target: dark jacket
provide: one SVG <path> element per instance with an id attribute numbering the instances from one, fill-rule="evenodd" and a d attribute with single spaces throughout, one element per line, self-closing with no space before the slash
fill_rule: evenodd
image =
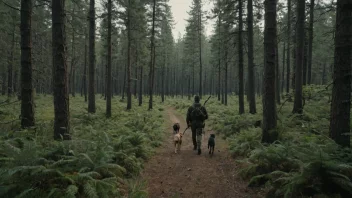
<path id="1" fill-rule="evenodd" d="M 199 103 L 194 103 L 193 105 L 188 108 L 186 120 L 187 124 L 190 123 L 191 123 L 192 127 L 195 127 L 200 128 L 198 127 L 203 127 L 204 122 L 207 118 L 208 120 L 208 115 L 205 107 L 203 106 Z M 200 107 L 200 108 L 204 115 L 205 116 L 204 119 L 192 119 L 192 118 L 191 114 L 195 107 Z"/>

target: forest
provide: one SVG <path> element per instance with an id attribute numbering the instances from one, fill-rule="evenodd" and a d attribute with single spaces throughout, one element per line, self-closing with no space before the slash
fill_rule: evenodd
<path id="1" fill-rule="evenodd" d="M 168 0 L 0 0 L 0 7 L 0 156 L 0 197 L 85 197 L 89 198 L 108 197 L 279 197 L 291 198 L 295 197 L 338 198 L 352 197 L 352 173 L 351 126 L 352 0 L 191 0 L 184 19 L 185 24 L 184 34 L 174 35 L 175 23 L 173 7 L 182 1 Z M 205 126 L 202 147 L 204 151 L 200 156 L 192 152 L 192 132 L 186 128 L 186 114 L 196 95 L 200 96 L 202 105 L 208 98 L 206 105 L 209 116 Z M 180 123 L 184 142 L 179 154 L 173 154 L 172 125 L 176 122 Z M 217 134 L 214 157 L 207 154 L 207 139 L 210 134 Z"/>

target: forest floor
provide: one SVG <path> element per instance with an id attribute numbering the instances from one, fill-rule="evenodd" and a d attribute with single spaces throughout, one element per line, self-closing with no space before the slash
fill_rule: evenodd
<path id="1" fill-rule="evenodd" d="M 213 157 L 208 154 L 207 143 L 208 137 L 213 131 L 205 128 L 206 133 L 202 140 L 202 154 L 197 156 L 197 151 L 193 151 L 191 130 L 187 130 L 183 139 L 181 150 L 178 154 L 174 153 L 173 137 L 172 132 L 172 127 L 173 123 L 180 123 L 181 128 L 180 131 L 183 132 L 186 126 L 185 118 L 172 108 L 165 109 L 165 120 L 170 129 L 165 132 L 170 133 L 164 141 L 161 147 L 157 150 L 155 155 L 146 163 L 145 168 L 142 174 L 143 179 L 147 181 L 147 185 L 149 197 L 224 197 L 234 197 L 238 198 L 245 197 L 247 198 L 262 197 L 258 189 L 249 189 L 246 182 L 242 180 L 238 174 L 239 165 L 232 158 L 227 148 L 228 146 L 225 140 L 220 137 L 216 137 L 216 145 Z"/>

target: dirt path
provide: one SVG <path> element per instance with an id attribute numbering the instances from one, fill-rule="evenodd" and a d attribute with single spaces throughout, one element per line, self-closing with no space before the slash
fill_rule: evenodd
<path id="1" fill-rule="evenodd" d="M 181 126 L 182 133 L 186 126 L 184 116 L 180 116 L 174 109 L 167 108 L 165 118 L 170 129 L 166 132 L 170 134 L 166 139 L 155 155 L 146 165 L 141 177 L 148 182 L 148 189 L 149 197 L 183 197 L 187 198 L 202 197 L 217 197 L 222 198 L 229 197 L 233 198 L 250 197 L 260 197 L 256 192 L 246 187 L 246 183 L 242 181 L 236 173 L 238 171 L 238 167 L 227 151 L 227 143 L 221 138 L 216 136 L 216 144 L 214 156 L 210 157 L 207 148 L 207 143 L 208 137 L 212 132 L 206 128 L 206 134 L 202 142 L 202 154 L 199 156 L 193 149 L 191 134 L 190 130 L 186 131 L 180 153 L 175 154 L 172 142 L 173 137 L 172 132 L 172 124 L 178 122 Z"/>

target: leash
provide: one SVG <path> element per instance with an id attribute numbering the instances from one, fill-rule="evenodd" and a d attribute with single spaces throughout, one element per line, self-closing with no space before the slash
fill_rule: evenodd
<path id="1" fill-rule="evenodd" d="M 190 128 L 188 126 L 184 131 L 183 134 L 184 136 L 185 132 Z"/>

